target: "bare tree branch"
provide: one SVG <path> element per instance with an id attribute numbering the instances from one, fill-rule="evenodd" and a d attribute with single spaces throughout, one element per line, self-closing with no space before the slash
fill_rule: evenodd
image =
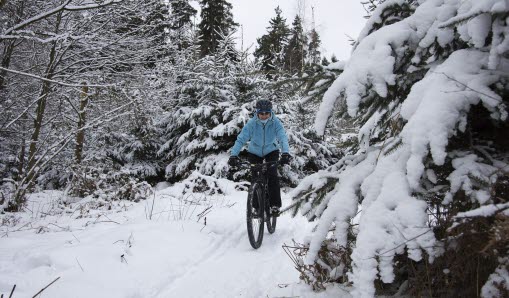
<path id="1" fill-rule="evenodd" d="M 11 33 L 16 30 L 21 29 L 33 23 L 46 18 L 57 13 L 61 11 L 77 11 L 94 9 L 108 6 L 112 4 L 123 2 L 123 0 L 108 0 L 102 3 L 91 4 L 78 6 L 73 5 L 69 5 L 72 0 L 67 0 L 59 6 L 28 19 L 6 30 L 0 37 L 0 39 L 4 39 Z"/>
<path id="2" fill-rule="evenodd" d="M 20 75 L 21 75 L 33 78 L 40 80 L 57 84 L 68 87 L 81 88 L 83 84 L 71 84 L 53 80 L 44 78 L 39 76 L 23 72 L 5 68 L 1 67 L 0 66 L 0 70 L 2 70 Z M 113 87 L 116 85 L 112 84 L 102 85 L 89 84 L 88 86 L 90 87 L 105 88 L 109 87 Z"/>

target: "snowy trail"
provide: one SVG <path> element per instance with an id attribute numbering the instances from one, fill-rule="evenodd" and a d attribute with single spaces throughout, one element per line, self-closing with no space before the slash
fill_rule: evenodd
<path id="1" fill-rule="evenodd" d="M 16 283 L 15 298 L 32 296 L 56 278 L 61 278 L 43 293 L 42 297 L 62 298 L 77 297 L 161 298 L 172 297 L 345 297 L 343 291 L 338 289 L 321 293 L 314 293 L 305 285 L 299 283 L 298 272 L 293 268 L 293 264 L 282 248 L 282 244 L 291 244 L 293 239 L 301 242 L 313 226 L 303 218 L 283 215 L 279 218 L 275 234 L 269 234 L 266 230 L 262 246 L 256 250 L 251 247 L 247 237 L 245 217 L 246 192 L 231 190 L 225 195 L 207 197 L 213 205 L 205 226 L 202 218 L 198 223 L 196 215 L 206 206 L 206 202 L 197 209 L 177 206 L 169 197 L 183 190 L 176 187 L 157 192 L 152 220 L 147 219 L 146 210 L 152 202 L 128 203 L 121 212 L 118 207 L 106 213 L 97 211 L 79 219 L 63 214 L 36 219 L 33 214 L 24 214 L 16 225 L 0 227 L 0 252 L 0 294 L 8 294 Z M 48 192 L 32 199 L 31 209 L 44 211 L 50 205 L 47 201 L 56 199 L 62 193 Z M 188 219 L 175 220 L 170 212 L 175 209 L 188 212 Z M 18 231 L 14 232 L 26 223 L 31 224 Z M 283 197 L 284 205 L 290 203 Z"/>
<path id="2" fill-rule="evenodd" d="M 298 274 L 292 267 L 291 262 L 282 249 L 284 243 L 290 244 L 292 238 L 298 235 L 298 226 L 286 215 L 281 217 L 276 233 L 271 235 L 265 232 L 263 246 L 256 251 L 251 247 L 247 239 L 244 212 L 235 212 L 235 219 L 227 223 L 231 229 L 225 229 L 225 233 L 218 238 L 213 252 L 204 256 L 203 260 L 188 268 L 187 272 L 173 282 L 160 292 L 159 296 L 153 297 L 167 297 L 171 294 L 179 297 L 189 295 L 189 288 L 193 288 L 198 280 L 202 286 L 194 290 L 193 295 L 188 297 L 223 297 L 227 294 L 242 297 L 264 297 L 269 288 L 294 282 L 298 280 Z M 237 211 L 244 211 L 243 206 Z"/>

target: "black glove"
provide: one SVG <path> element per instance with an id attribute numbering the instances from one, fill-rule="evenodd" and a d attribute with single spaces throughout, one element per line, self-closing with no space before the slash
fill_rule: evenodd
<path id="1" fill-rule="evenodd" d="M 228 165 L 232 167 L 236 167 L 240 164 L 240 160 L 238 156 L 230 156 L 229 160 L 228 161 Z"/>
<path id="2" fill-rule="evenodd" d="M 292 157 L 291 156 L 289 153 L 283 153 L 281 156 L 280 160 L 280 164 L 282 165 L 289 164 L 291 160 Z"/>

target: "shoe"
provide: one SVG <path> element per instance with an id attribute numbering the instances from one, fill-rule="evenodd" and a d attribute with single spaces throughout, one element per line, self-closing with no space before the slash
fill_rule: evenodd
<path id="1" fill-rule="evenodd" d="M 280 208 L 276 206 L 274 206 L 270 208 L 270 212 L 271 216 L 273 216 L 278 217 L 280 214 Z"/>

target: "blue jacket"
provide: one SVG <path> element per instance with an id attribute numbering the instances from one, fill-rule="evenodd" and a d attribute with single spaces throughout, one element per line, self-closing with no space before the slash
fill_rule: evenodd
<path id="1" fill-rule="evenodd" d="M 284 128 L 280 120 L 273 113 L 265 125 L 261 121 L 256 115 L 247 122 L 238 136 L 234 146 L 231 151 L 231 156 L 238 156 L 244 144 L 248 141 L 250 141 L 248 148 L 249 152 L 258 156 L 262 157 L 276 150 L 280 149 L 284 153 L 289 153 L 288 139 Z"/>

